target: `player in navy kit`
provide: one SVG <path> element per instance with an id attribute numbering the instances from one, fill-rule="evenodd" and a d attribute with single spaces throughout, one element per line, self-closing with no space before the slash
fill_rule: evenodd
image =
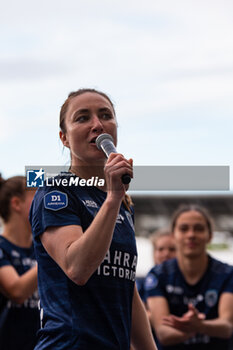
<path id="1" fill-rule="evenodd" d="M 36 342 L 36 333 L 39 327 L 38 293 L 37 292 L 37 269 L 32 242 L 31 228 L 28 219 L 29 210 L 34 193 L 34 191 L 26 191 L 26 181 L 24 177 L 18 176 L 3 180 L 0 175 L 0 216 L 2 217 L 4 224 L 3 232 L 0 236 L 0 350 L 13 350 L 17 349 L 30 350 L 34 349 Z"/>
<path id="2" fill-rule="evenodd" d="M 176 255 L 176 250 L 174 238 L 170 230 L 170 229 L 165 228 L 163 229 L 159 229 L 152 233 L 150 237 L 151 242 L 153 246 L 153 256 L 154 264 L 156 265 L 160 264 L 165 261 L 174 258 Z M 145 287 L 145 281 L 146 277 L 142 277 L 144 278 L 137 279 L 136 282 L 139 294 L 141 298 L 145 304 L 147 311 L 148 318 L 151 319 L 151 313 L 146 304 L 146 299 L 147 297 Z M 159 345 L 155 333 L 153 329 L 152 323 L 150 320 L 153 334 L 158 350 L 160 350 Z"/>
<path id="3" fill-rule="evenodd" d="M 117 143 L 117 126 L 113 104 L 106 94 L 90 89 L 83 89 L 69 95 L 61 110 L 60 117 L 60 137 L 64 145 L 71 150 L 71 167 L 69 173 L 64 173 L 56 178 L 56 186 L 39 188 L 33 203 L 30 216 L 33 230 L 36 256 L 39 268 L 39 290 L 41 307 L 42 325 L 36 350 L 47 349 L 79 349 L 124 350 L 129 349 L 131 339 L 135 349 L 156 349 L 150 330 L 145 310 L 135 287 L 135 272 L 137 260 L 137 254 L 134 234 L 132 208 L 125 199 L 126 186 L 122 184 L 121 178 L 123 174 L 129 174 L 132 178 L 132 160 L 127 160 L 120 154 L 111 154 L 107 161 L 102 151 L 98 150 L 95 144 L 96 137 L 103 133 L 109 133 Z M 105 180 L 103 186 L 83 186 L 83 182 L 93 177 Z"/>
<path id="4" fill-rule="evenodd" d="M 227 350 L 233 327 L 233 267 L 215 260 L 206 253 L 206 246 L 212 236 L 212 228 L 210 219 L 204 209 L 194 205 L 188 205 L 182 207 L 174 216 L 172 223 L 172 231 L 175 239 L 177 251 L 177 259 L 173 259 L 153 268 L 146 277 L 145 286 L 147 294 L 147 302 L 152 315 L 152 321 L 162 349 L 181 350 L 185 349 L 202 350 L 211 350 L 216 349 Z"/>
<path id="5" fill-rule="evenodd" d="M 150 240 L 153 246 L 153 260 L 155 265 L 161 264 L 163 262 L 176 256 L 176 249 L 173 235 L 172 234 L 169 229 L 163 228 L 165 229 L 159 229 L 154 232 L 150 235 Z M 146 295 L 144 287 L 145 277 L 136 280 L 137 287 L 140 295 L 145 304 L 146 302 Z"/>

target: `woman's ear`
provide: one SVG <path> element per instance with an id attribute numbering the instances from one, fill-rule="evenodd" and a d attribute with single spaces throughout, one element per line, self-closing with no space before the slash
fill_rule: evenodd
<path id="1" fill-rule="evenodd" d="M 11 210 L 13 210 L 17 212 L 20 212 L 21 207 L 21 203 L 22 201 L 19 197 L 15 196 L 14 195 L 11 199 L 10 203 L 11 205 Z"/>
<path id="2" fill-rule="evenodd" d="M 59 133 L 60 138 L 62 142 L 65 147 L 70 148 L 69 142 L 66 134 L 61 131 Z"/>

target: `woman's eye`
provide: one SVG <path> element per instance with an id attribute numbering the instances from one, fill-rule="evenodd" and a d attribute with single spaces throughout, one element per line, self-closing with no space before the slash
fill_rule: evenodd
<path id="1" fill-rule="evenodd" d="M 184 225 L 185 226 L 180 226 L 179 229 L 181 232 L 186 232 L 188 230 L 188 226 Z"/>
<path id="2" fill-rule="evenodd" d="M 109 113 L 106 113 L 102 114 L 101 118 L 105 120 L 108 120 L 112 118 L 112 115 Z"/>
<path id="3" fill-rule="evenodd" d="M 205 226 L 201 225 L 202 224 L 198 224 L 194 226 L 194 230 L 199 232 L 203 232 L 205 230 Z"/>
<path id="4" fill-rule="evenodd" d="M 75 120 L 75 122 L 79 122 L 82 123 L 88 120 L 88 116 L 86 115 L 80 115 L 82 116 L 78 116 Z"/>

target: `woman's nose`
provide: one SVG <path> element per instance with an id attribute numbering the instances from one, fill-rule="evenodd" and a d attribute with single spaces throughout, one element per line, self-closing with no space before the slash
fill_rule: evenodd
<path id="1" fill-rule="evenodd" d="M 101 131 L 102 133 L 103 129 L 103 126 L 101 120 L 97 117 L 99 116 L 94 115 L 92 118 L 92 130 L 95 131 Z"/>
<path id="2" fill-rule="evenodd" d="M 170 251 L 168 250 L 167 249 L 164 253 L 164 258 L 167 259 L 170 257 Z"/>
<path id="3" fill-rule="evenodd" d="M 193 237 L 195 234 L 195 232 L 193 228 L 189 228 L 188 233 L 187 231 L 187 235 Z"/>

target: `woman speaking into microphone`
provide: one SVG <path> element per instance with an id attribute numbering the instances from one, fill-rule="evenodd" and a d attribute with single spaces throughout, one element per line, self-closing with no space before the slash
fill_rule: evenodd
<path id="1" fill-rule="evenodd" d="M 38 334 L 38 342 L 35 349 L 78 349 L 125 350 L 130 348 L 130 343 L 137 349 L 156 349 L 145 311 L 135 286 L 135 274 L 137 255 L 134 233 L 132 208 L 126 193 L 128 186 L 123 183 L 122 176 L 127 175 L 133 178 L 132 160 L 125 159 L 123 155 L 111 152 L 107 160 L 103 151 L 96 146 L 96 138 L 102 134 L 109 134 L 116 146 L 117 140 L 117 125 L 114 107 L 107 94 L 92 89 L 82 89 L 70 94 L 60 110 L 60 138 L 64 146 L 70 148 L 71 160 L 70 172 L 59 174 L 59 178 L 74 178 L 70 186 L 39 187 L 32 206 L 30 216 L 33 232 L 36 256 L 38 261 L 39 288 L 42 322 L 42 327 Z M 104 179 L 104 186 L 76 186 L 74 181 L 76 177 L 87 180 L 92 177 Z"/>

